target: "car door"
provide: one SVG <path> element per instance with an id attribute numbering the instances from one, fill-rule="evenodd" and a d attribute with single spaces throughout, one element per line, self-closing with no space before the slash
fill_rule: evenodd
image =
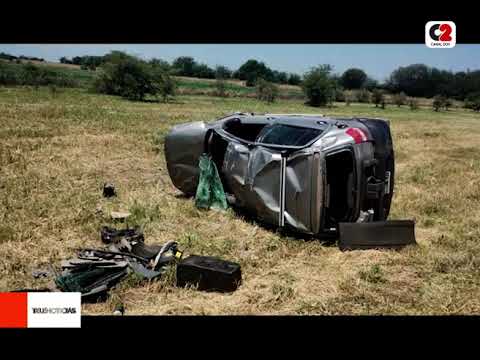
<path id="1" fill-rule="evenodd" d="M 241 207 L 257 217 L 261 221 L 274 225 L 279 225 L 281 180 L 281 166 L 282 158 L 279 153 L 260 146 L 231 141 L 227 147 L 222 170 L 226 182 L 227 187 L 235 199 L 235 205 Z"/>

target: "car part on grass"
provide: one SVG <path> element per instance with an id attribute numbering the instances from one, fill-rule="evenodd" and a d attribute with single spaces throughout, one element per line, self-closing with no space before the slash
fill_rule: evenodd
<path id="1" fill-rule="evenodd" d="M 108 291 L 132 271 L 143 279 L 151 280 L 161 276 L 167 266 L 175 263 L 181 256 L 182 252 L 178 250 L 176 242 L 170 241 L 163 245 L 155 245 L 149 246 L 144 243 L 144 234 L 137 229 L 118 230 L 113 228 L 103 227 L 101 231 L 101 240 L 108 245 L 108 250 L 87 248 L 78 250 L 77 257 L 66 261 L 62 261 L 61 266 L 64 271 L 56 276 L 55 283 L 60 291 L 78 291 L 82 293 L 82 301 L 98 301 L 105 300 L 108 295 Z"/>
<path id="2" fill-rule="evenodd" d="M 198 166 L 202 154 L 207 153 L 216 165 L 228 204 L 238 208 L 267 224 L 317 236 L 337 234 L 339 222 L 356 222 L 363 212 L 373 211 L 373 216 L 366 217 L 368 221 L 384 221 L 388 218 L 394 186 L 394 155 L 389 123 L 381 119 L 351 118 L 333 118 L 316 115 L 312 116 L 275 114 L 255 114 L 237 113 L 209 123 L 197 122 L 175 126 L 165 138 L 165 154 L 169 175 L 174 185 L 187 195 L 195 195 L 199 184 L 201 170 Z"/>
<path id="3" fill-rule="evenodd" d="M 233 262 L 227 261 L 213 257 L 192 255 L 178 263 L 176 272 L 177 286 L 184 287 L 188 285 L 196 287 L 199 290 L 225 292 L 232 292 L 237 289 L 241 282 L 241 269 L 239 264 Z"/>
<path id="4" fill-rule="evenodd" d="M 48 278 L 51 274 L 52 273 L 48 270 L 41 269 L 37 269 L 32 271 L 32 275 L 35 279 L 44 278 Z"/>
<path id="5" fill-rule="evenodd" d="M 112 220 L 122 222 L 126 222 L 126 221 L 131 214 L 130 212 L 120 211 L 112 211 L 110 214 Z"/>
<path id="6" fill-rule="evenodd" d="M 116 192 L 115 187 L 112 183 L 104 183 L 103 190 L 103 196 L 108 198 L 111 197 L 116 196 Z"/>
<path id="7" fill-rule="evenodd" d="M 119 229 L 119 230 L 105 226 L 101 230 L 101 239 L 103 243 L 107 244 L 114 243 L 118 243 L 122 238 L 126 238 L 129 241 L 136 240 L 144 242 L 144 236 L 140 229 L 136 228 Z"/>
<path id="8" fill-rule="evenodd" d="M 383 221 L 364 223 L 339 223 L 339 246 L 340 250 L 371 249 L 390 248 L 397 249 L 409 245 L 416 244 L 414 227 L 416 223 L 412 220 L 392 220 L 388 221 Z"/>
<path id="9" fill-rule="evenodd" d="M 226 198 L 222 183 L 218 173 L 217 168 L 210 155 L 206 154 L 201 154 L 199 161 L 199 167 L 200 171 L 198 185 L 196 190 L 195 203 L 196 207 L 206 209 L 211 209 L 209 208 L 224 210 L 228 207 Z"/>
<path id="10" fill-rule="evenodd" d="M 82 301 L 96 301 L 106 298 L 107 291 L 114 286 L 124 277 L 128 274 L 128 270 L 126 262 L 122 267 L 113 262 L 113 266 L 107 266 L 103 264 L 95 264 L 95 260 L 89 261 L 91 262 L 79 264 L 73 267 L 65 268 L 61 275 L 56 278 L 55 282 L 58 288 L 64 292 L 82 292 Z"/>

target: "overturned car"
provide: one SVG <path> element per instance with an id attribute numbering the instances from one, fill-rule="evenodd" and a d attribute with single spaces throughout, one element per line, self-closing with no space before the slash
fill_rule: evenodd
<path id="1" fill-rule="evenodd" d="M 318 236 L 338 233 L 338 223 L 345 222 L 384 221 L 389 213 L 394 187 L 394 155 L 389 123 L 380 119 L 354 118 L 332 118 L 321 115 L 299 114 L 259 114 L 236 113 L 210 123 L 196 122 L 175 126 L 165 138 L 165 153 L 169 175 L 174 185 L 185 194 L 194 195 L 197 187 L 199 175 L 198 163 L 201 153 L 210 154 L 218 169 L 228 202 L 268 224 Z"/>

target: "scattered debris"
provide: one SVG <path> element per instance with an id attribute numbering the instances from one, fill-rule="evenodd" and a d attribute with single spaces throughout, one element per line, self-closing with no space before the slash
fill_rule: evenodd
<path id="1" fill-rule="evenodd" d="M 241 269 L 239 264 L 227 261 L 213 257 L 192 255 L 178 263 L 176 272 L 177 286 L 182 287 L 189 285 L 197 286 L 197 290 L 225 292 L 232 292 L 237 289 L 241 282 Z"/>
<path id="2" fill-rule="evenodd" d="M 117 220 L 121 222 L 123 222 L 132 214 L 128 212 L 116 211 L 112 211 L 110 215 L 113 220 Z"/>
<path id="3" fill-rule="evenodd" d="M 124 238 L 131 242 L 132 240 L 144 241 L 144 236 L 140 229 L 136 228 L 130 228 L 117 230 L 117 229 L 104 226 L 101 230 L 101 239 L 104 244 L 119 243 L 123 237 Z"/>
<path id="4" fill-rule="evenodd" d="M 339 223 L 339 246 L 340 250 L 368 249 L 389 248 L 397 249 L 409 245 L 416 244 L 414 228 L 415 224 L 414 220 L 392 220 L 388 221 L 383 221 L 360 223 Z"/>
<path id="5" fill-rule="evenodd" d="M 144 234 L 137 229 L 128 229 L 119 230 L 103 226 L 101 230 L 101 239 L 104 244 L 108 245 L 108 249 L 79 249 L 77 257 L 61 262 L 62 272 L 55 279 L 55 283 L 60 291 L 77 291 L 82 293 L 82 302 L 104 301 L 108 295 L 108 291 L 127 275 L 132 272 L 138 275 L 143 279 L 151 280 L 157 278 L 165 271 L 165 267 L 174 263 L 181 258 L 182 252 L 178 250 L 176 242 L 170 241 L 163 245 L 153 245 L 149 246 L 144 243 Z"/>
<path id="6" fill-rule="evenodd" d="M 47 270 L 40 269 L 32 271 L 32 276 L 36 279 L 42 278 L 46 278 L 50 276 L 52 274 Z"/>
<path id="7" fill-rule="evenodd" d="M 115 187 L 112 183 L 104 183 L 103 192 L 103 196 L 108 198 L 116 196 L 116 192 Z"/>

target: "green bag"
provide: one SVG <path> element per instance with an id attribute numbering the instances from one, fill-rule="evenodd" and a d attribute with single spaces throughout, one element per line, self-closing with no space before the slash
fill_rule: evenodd
<path id="1" fill-rule="evenodd" d="M 228 208 L 225 193 L 218 172 L 217 168 L 210 155 L 205 153 L 200 156 L 199 163 L 200 174 L 195 199 L 195 204 L 197 208 L 209 209 L 211 208 L 224 210 Z"/>

